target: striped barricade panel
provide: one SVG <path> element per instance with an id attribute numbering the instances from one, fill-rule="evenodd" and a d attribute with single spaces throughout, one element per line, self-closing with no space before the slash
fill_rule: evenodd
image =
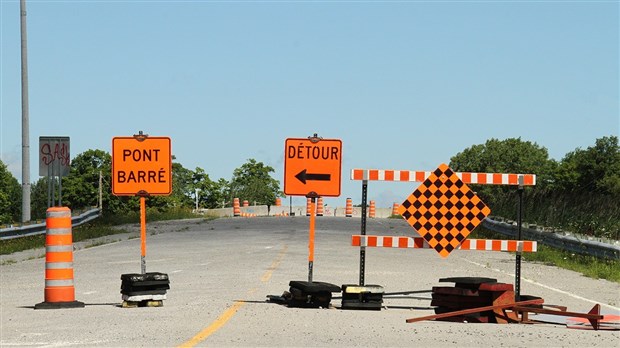
<path id="1" fill-rule="evenodd" d="M 393 170 L 371 169 L 351 169 L 351 180 L 387 181 L 416 182 L 421 182 L 425 180 L 430 176 L 432 172 L 428 171 Z M 455 173 L 465 184 L 481 184 L 504 185 L 519 185 L 519 177 L 523 175 L 523 185 L 528 186 L 536 185 L 536 174 L 515 174 L 493 173 L 479 173 L 457 172 Z"/>
<path id="2" fill-rule="evenodd" d="M 352 235 L 352 246 L 365 247 L 379 247 L 402 248 L 411 248 L 416 249 L 431 248 L 424 238 L 418 237 L 396 236 L 360 235 Z M 472 239 L 465 239 L 456 249 L 467 250 L 490 251 L 521 252 L 537 252 L 537 241 L 497 240 Z"/>

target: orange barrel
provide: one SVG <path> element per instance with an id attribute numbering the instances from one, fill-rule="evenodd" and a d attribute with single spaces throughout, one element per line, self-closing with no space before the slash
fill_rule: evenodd
<path id="1" fill-rule="evenodd" d="M 84 304 L 75 300 L 73 261 L 72 229 L 71 210 L 67 207 L 52 207 L 47 209 L 46 218 L 46 253 L 44 302 L 36 305 L 35 309 L 44 308 L 53 308 L 84 307 Z"/>
<path id="2" fill-rule="evenodd" d="M 276 198 L 275 205 L 276 206 L 278 207 L 281 206 L 281 198 L 277 197 L 279 198 Z"/>
<path id="3" fill-rule="evenodd" d="M 243 207 L 248 207 L 249 206 L 249 202 L 246 200 L 244 200 L 243 203 Z"/>
<path id="4" fill-rule="evenodd" d="M 351 198 L 347 198 L 346 201 L 345 216 L 348 217 L 352 217 L 353 211 L 352 200 Z"/>
<path id="5" fill-rule="evenodd" d="M 235 216 L 236 217 L 241 215 L 240 205 L 239 198 L 234 198 L 233 201 L 233 216 Z"/>
<path id="6" fill-rule="evenodd" d="M 318 198 L 317 209 L 317 216 L 323 216 L 324 210 L 323 198 L 321 197 Z"/>
<path id="7" fill-rule="evenodd" d="M 311 198 L 307 198 L 306 215 L 307 216 L 311 216 Z"/>
<path id="8" fill-rule="evenodd" d="M 372 199 L 369 203 L 369 218 L 375 218 L 376 212 L 375 201 L 373 200 Z"/>
<path id="9" fill-rule="evenodd" d="M 393 203 L 392 214 L 393 215 L 399 215 L 398 211 L 399 207 L 399 204 L 397 203 Z"/>

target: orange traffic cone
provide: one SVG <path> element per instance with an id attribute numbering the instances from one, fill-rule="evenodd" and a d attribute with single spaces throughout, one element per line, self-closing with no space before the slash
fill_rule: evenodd
<path id="1" fill-rule="evenodd" d="M 233 201 L 233 216 L 237 217 L 241 215 L 240 205 L 239 198 L 234 198 Z"/>
<path id="2" fill-rule="evenodd" d="M 74 276 L 73 267 L 73 255 L 72 232 L 71 210 L 67 207 L 52 207 L 47 210 L 46 217 L 46 254 L 44 302 L 35 305 L 35 309 L 78 308 L 85 307 L 84 303 L 75 300 Z"/>
<path id="3" fill-rule="evenodd" d="M 306 217 L 307 216 L 311 216 L 311 198 L 307 198 Z"/>
<path id="4" fill-rule="evenodd" d="M 346 201 L 345 216 L 348 217 L 352 217 L 353 211 L 352 200 L 351 198 L 347 198 Z"/>
<path id="5" fill-rule="evenodd" d="M 324 210 L 323 198 L 319 196 L 317 206 L 317 211 L 316 215 L 319 216 L 323 216 Z"/>
<path id="6" fill-rule="evenodd" d="M 369 208 L 369 218 L 375 218 L 376 212 L 375 202 L 376 201 L 372 200 L 368 203 L 370 203 Z"/>
<path id="7" fill-rule="evenodd" d="M 397 203 L 393 203 L 392 215 L 394 216 L 395 215 L 399 215 L 398 211 L 399 207 L 399 204 Z"/>

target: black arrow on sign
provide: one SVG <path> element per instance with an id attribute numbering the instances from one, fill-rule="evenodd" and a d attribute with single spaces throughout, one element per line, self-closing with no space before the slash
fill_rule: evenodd
<path id="1" fill-rule="evenodd" d="M 308 174 L 306 169 L 304 169 L 295 176 L 296 178 L 304 184 L 306 184 L 306 181 L 330 181 L 331 179 L 331 174 L 325 174 L 309 173 Z"/>

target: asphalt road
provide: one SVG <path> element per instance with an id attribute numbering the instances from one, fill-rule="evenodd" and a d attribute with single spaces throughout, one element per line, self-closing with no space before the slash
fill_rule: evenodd
<path id="1" fill-rule="evenodd" d="M 308 280 L 308 217 L 265 218 L 224 218 L 212 221 L 190 220 L 148 224 L 147 253 L 147 272 L 163 272 L 169 274 L 171 286 L 162 308 L 121 308 L 120 274 L 140 272 L 140 241 L 136 233 L 114 237 L 119 242 L 86 248 L 80 243 L 74 253 L 76 299 L 87 304 L 83 309 L 34 310 L 34 305 L 43 301 L 45 260 L 41 258 L 28 259 L 29 255 L 40 256 L 42 251 L 5 256 L 1 267 L 0 304 L 0 347 L 56 347 L 65 346 L 90 347 L 263 346 L 267 347 L 348 346 L 398 346 L 443 347 L 486 346 L 531 347 L 535 346 L 620 347 L 620 331 L 595 331 L 568 329 L 564 324 L 475 324 L 428 321 L 407 324 L 406 319 L 433 314 L 427 294 L 385 298 L 382 311 L 355 311 L 339 309 L 341 300 L 333 299 L 331 309 L 299 309 L 266 302 L 266 295 L 282 295 L 291 280 Z M 505 253 L 455 250 L 447 259 L 441 259 L 435 251 L 426 249 L 367 248 L 366 284 L 381 284 L 387 292 L 429 290 L 434 286 L 452 286 L 437 280 L 447 277 L 492 277 L 501 282 L 514 283 L 515 254 Z M 549 304 L 560 304 L 575 312 L 587 312 L 596 303 L 601 304 L 603 313 L 620 312 L 620 284 L 586 278 L 574 272 L 524 261 L 522 271 L 522 294 L 540 296 Z M 340 285 L 357 283 L 359 276 L 359 248 L 350 246 L 350 235 L 360 233 L 360 218 L 317 217 L 314 280 Z M 395 219 L 374 219 L 368 221 L 368 234 L 413 235 L 413 231 L 404 221 Z"/>

